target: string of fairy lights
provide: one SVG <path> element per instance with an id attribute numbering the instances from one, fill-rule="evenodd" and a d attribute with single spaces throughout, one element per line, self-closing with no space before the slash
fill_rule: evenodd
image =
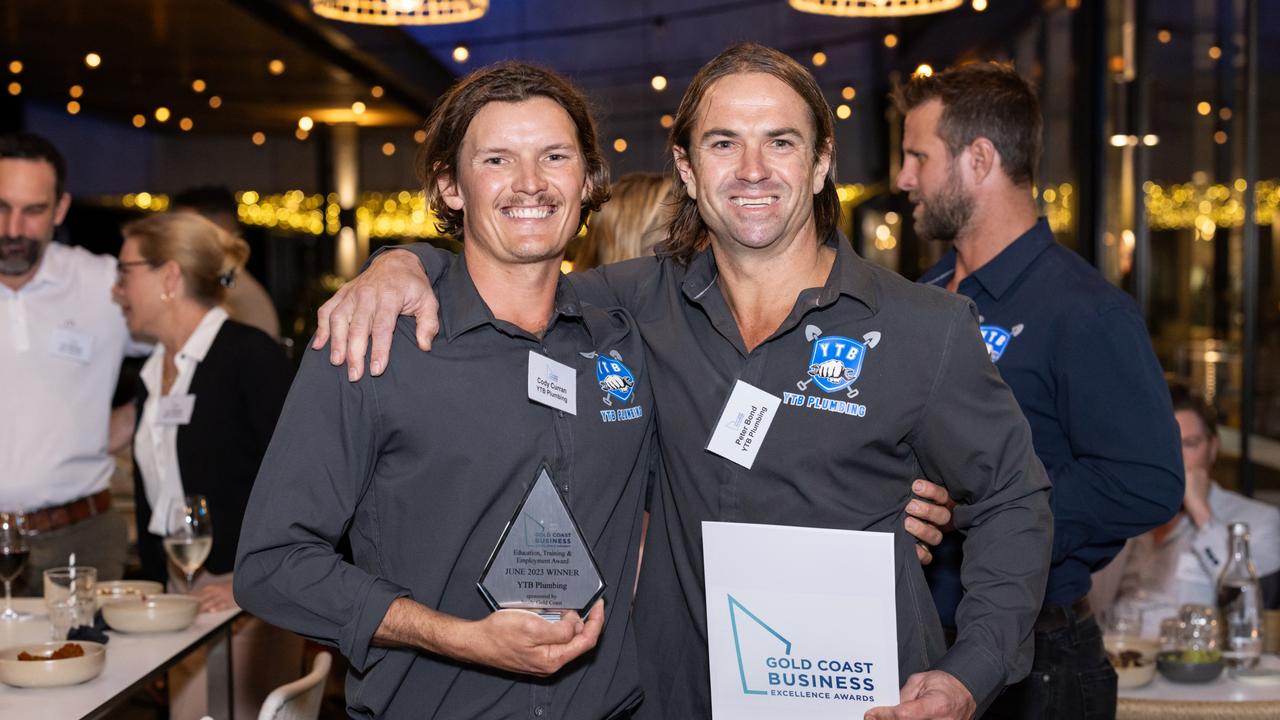
<path id="1" fill-rule="evenodd" d="M 1230 184 L 1207 185 L 1146 183 L 1143 188 L 1149 226 L 1154 230 L 1195 230 L 1197 240 L 1212 240 L 1218 229 L 1239 227 L 1244 221 L 1243 195 L 1248 187 L 1242 178 Z M 236 193 L 239 220 L 246 225 L 319 236 L 339 233 L 341 209 L 336 194 L 308 194 L 298 189 L 273 195 L 247 190 Z M 384 193 L 366 193 L 360 196 L 354 212 L 357 232 L 372 238 L 387 239 L 403 238 L 418 239 L 437 237 L 436 219 L 420 191 L 403 191 Z M 1075 198 L 1073 184 L 1063 183 L 1038 189 L 1037 193 L 1052 230 L 1060 233 L 1072 229 Z M 96 198 L 101 205 L 155 212 L 167 210 L 170 200 L 165 194 L 140 193 Z M 1256 219 L 1260 225 L 1272 225 L 1280 208 L 1280 179 L 1258 182 Z M 859 184 L 838 184 L 837 194 L 846 212 L 884 191 L 884 187 Z M 877 232 L 876 249 L 889 249 L 901 219 L 894 213 L 887 213 L 884 232 Z"/>

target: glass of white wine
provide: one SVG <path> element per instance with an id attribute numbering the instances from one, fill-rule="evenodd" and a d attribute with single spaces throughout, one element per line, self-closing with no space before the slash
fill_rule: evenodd
<path id="1" fill-rule="evenodd" d="M 187 592 L 191 592 L 195 574 L 200 569 L 210 553 L 212 545 L 212 524 L 207 501 L 203 495 L 188 495 L 184 499 L 173 502 L 167 517 L 167 532 L 164 541 L 164 548 L 171 562 L 184 572 L 187 583 Z"/>

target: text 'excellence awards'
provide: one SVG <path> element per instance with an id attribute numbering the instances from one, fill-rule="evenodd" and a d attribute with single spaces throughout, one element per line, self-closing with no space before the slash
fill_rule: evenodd
<path id="1" fill-rule="evenodd" d="M 553 480 L 547 467 L 543 466 L 504 530 L 477 584 L 488 603 L 495 609 L 521 609 L 533 611 L 548 620 L 558 621 L 565 611 L 573 610 L 584 616 L 607 586 L 574 518 Z"/>

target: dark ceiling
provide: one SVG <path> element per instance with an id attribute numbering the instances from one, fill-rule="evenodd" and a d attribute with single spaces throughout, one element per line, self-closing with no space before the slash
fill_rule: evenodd
<path id="1" fill-rule="evenodd" d="M 306 6 L 285 0 L 7 0 L 0 4 L 0 27 L 4 65 L 18 59 L 24 67 L 17 76 L 5 72 L 9 82 L 20 82 L 26 94 L 60 106 L 70 101 L 70 86 L 82 86 L 81 111 L 129 122 L 136 113 L 146 116 L 149 128 L 176 131 L 179 118 L 190 117 L 197 130 L 220 132 L 291 130 L 302 115 L 375 126 L 410 126 L 418 124 L 439 92 L 453 80 L 453 74 L 400 32 L 370 32 L 371 28 L 330 23 L 314 16 Z M 162 106 L 171 110 L 171 120 L 162 124 L 155 121 L 155 109 Z M 103 59 L 96 69 L 87 68 L 84 57 L 92 51 Z M 350 110 L 354 101 L 365 102 L 369 110 L 359 117 Z M 268 69 L 272 60 L 284 62 L 284 72 L 276 76 Z M 192 83 L 199 78 L 208 85 L 204 92 L 193 91 Z M 217 94 L 222 106 L 211 109 L 208 99 Z M 381 99 L 370 94 L 373 86 L 383 87 Z"/>

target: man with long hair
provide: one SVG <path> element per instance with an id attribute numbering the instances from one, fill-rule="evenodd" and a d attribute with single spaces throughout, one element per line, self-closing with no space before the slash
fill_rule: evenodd
<path id="1" fill-rule="evenodd" d="M 670 138 L 677 208 L 660 254 L 569 276 L 585 299 L 630 308 L 645 339 L 656 400 L 664 471 L 653 491 L 643 573 L 636 596 L 635 624 L 646 695 L 640 714 L 652 717 L 709 717 L 711 709 L 701 522 L 726 521 L 893 532 L 900 679 L 905 678 L 900 707 L 873 709 L 871 717 L 967 718 L 1030 668 L 1030 631 L 1042 594 L 1050 543 L 1047 479 L 1034 455 L 1026 423 L 981 346 L 971 302 L 915 284 L 860 259 L 836 230 L 839 208 L 834 179 L 833 117 L 813 76 L 794 60 L 773 49 L 744 43 L 727 49 L 698 71 L 679 105 Z M 432 333 L 434 309 L 416 259 L 406 253 L 387 253 L 359 283 L 328 306 L 320 340 L 332 319 L 334 362 L 356 360 L 348 370 L 359 377 L 368 327 L 375 326 L 373 362 L 382 362 L 387 339 L 376 330 L 402 309 L 419 316 L 419 336 Z M 910 533 L 928 536 L 908 513 L 924 513 L 916 472 L 943 483 L 959 501 L 955 524 L 967 531 L 966 602 L 959 640 L 947 650 Z M 749 468 L 704 449 L 733 388 L 742 382 L 784 399 Z M 414 251 L 433 276 L 448 258 L 416 245 Z M 379 296 L 392 308 L 376 313 L 364 300 Z"/>

